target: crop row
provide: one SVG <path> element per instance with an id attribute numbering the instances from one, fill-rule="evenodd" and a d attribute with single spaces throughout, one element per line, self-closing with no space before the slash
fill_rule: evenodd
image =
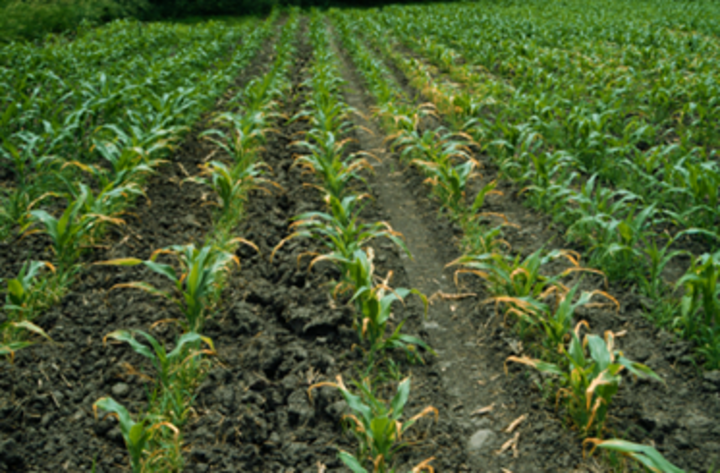
<path id="1" fill-rule="evenodd" d="M 516 76 L 498 73 L 479 62 L 460 66 L 454 63 L 460 56 L 474 58 L 473 49 L 454 41 L 449 48 L 445 35 L 428 33 L 422 43 L 415 40 L 416 35 L 394 23 L 391 17 L 378 13 L 378 19 L 364 17 L 364 27 L 372 31 L 384 31 L 390 26 L 406 46 L 432 61 L 434 68 L 421 61 L 405 58 L 394 46 L 385 52 L 415 69 L 415 75 L 457 126 L 470 134 L 496 162 L 504 174 L 521 186 L 529 204 L 548 213 L 567 228 L 566 238 L 587 248 L 591 265 L 601 269 L 612 279 L 635 285 L 641 294 L 656 302 L 651 315 L 657 322 L 694 341 L 707 369 L 715 369 L 720 361 L 720 336 L 717 329 L 720 312 L 717 279 L 720 257 L 716 252 L 719 175 L 713 142 L 709 138 L 687 139 L 703 135 L 697 130 L 715 123 L 697 115 L 697 110 L 669 109 L 668 114 L 676 119 L 673 124 L 652 118 L 658 105 L 651 99 L 644 100 L 643 113 L 629 113 L 629 109 L 637 110 L 631 90 L 644 87 L 642 80 L 610 103 L 606 96 L 596 101 L 586 92 L 571 101 L 561 95 L 573 87 L 556 81 L 550 91 L 512 83 Z M 712 70 L 687 66 L 686 74 L 697 79 L 684 85 L 687 94 L 676 97 L 672 103 L 696 100 L 697 108 L 715 109 L 713 96 L 691 96 L 701 83 L 713 83 Z M 584 162 L 587 155 L 580 146 L 585 139 L 599 155 L 594 159 L 615 173 L 614 177 Z M 682 43 L 668 40 L 665 48 L 673 54 L 663 60 L 679 62 L 686 51 Z M 675 281 L 665 282 L 667 266 L 680 263 L 687 272 Z M 418 14 L 414 25 L 433 29 L 430 15 Z M 639 62 L 624 66 L 610 63 L 606 66 L 624 71 L 629 67 L 656 69 Z M 526 54 L 536 66 L 544 50 Z M 589 117 L 592 126 L 572 122 L 579 116 Z M 664 138 L 657 130 L 668 130 Z"/>
<path id="2" fill-rule="evenodd" d="M 411 81 L 412 85 L 436 98 L 443 93 L 428 82 L 433 78 L 417 62 L 405 60 L 375 39 L 388 36 L 363 35 L 360 31 L 369 26 L 361 19 L 350 20 L 352 14 L 335 13 L 333 17 L 342 40 L 378 103 L 378 112 L 401 158 L 425 174 L 435 196 L 446 212 L 463 230 L 462 257 L 450 264 L 459 267 L 455 274 L 457 282 L 465 273 L 481 278 L 496 306 L 540 358 L 512 356 L 507 361 L 529 365 L 549 375 L 547 389 L 557 390 L 557 400 L 563 400 L 566 413 L 571 421 L 586 438 L 585 443 L 628 454 L 645 465 L 665 471 L 680 471 L 660 456 L 653 448 L 616 439 L 601 440 L 612 398 L 620 386 L 624 373 L 661 380 L 650 368 L 625 358 L 614 346 L 614 333 L 606 332 L 604 337 L 582 331 L 590 328 L 585 320 L 574 324 L 574 312 L 578 307 L 590 304 L 593 296 L 601 296 L 615 304 L 612 296 L 600 290 L 580 293 L 577 285 L 568 286 L 572 275 L 593 270 L 580 266 L 579 255 L 570 251 L 538 251 L 524 258 L 514 256 L 502 236 L 502 226 L 487 226 L 492 219 L 506 220 L 504 215 L 482 213 L 485 197 L 495 192 L 495 183 L 488 183 L 471 201 L 465 193 L 479 163 L 474 159 L 472 149 L 481 147 L 464 120 L 457 120 L 453 107 L 415 105 L 407 97 L 383 62 L 361 42 L 361 38 L 396 60 L 395 64 Z M 564 258 L 572 265 L 558 274 L 546 275 L 548 263 Z M 451 130 L 423 126 L 429 115 L 439 116 L 452 126 Z M 444 103 L 452 103 L 453 97 L 443 96 Z"/>
<path id="3" fill-rule="evenodd" d="M 133 350 L 149 360 L 155 373 L 153 387 L 149 392 L 147 408 L 133 417 L 126 408 L 110 397 L 100 398 L 94 407 L 118 417 L 133 472 L 183 471 L 183 443 L 182 430 L 189 418 L 196 389 L 204 379 L 215 351 L 213 341 L 201 335 L 205 320 L 212 316 L 221 299 L 225 283 L 234 263 L 240 263 L 235 253 L 238 245 L 245 244 L 257 249 L 253 243 L 234 235 L 234 230 L 242 217 L 244 204 L 250 191 L 261 187 L 267 190 L 272 182 L 263 176 L 267 167 L 260 159 L 264 138 L 279 115 L 277 109 L 280 99 L 290 90 L 288 77 L 295 51 L 294 44 L 299 24 L 299 13 L 292 11 L 274 48 L 276 56 L 270 70 L 262 76 L 251 80 L 239 93 L 224 104 L 226 111 L 216 114 L 212 121 L 219 126 L 201 133 L 217 147 L 217 159 L 202 165 L 200 176 L 188 178 L 190 182 L 210 187 L 214 193 L 217 203 L 212 229 L 205 235 L 204 245 L 197 247 L 193 244 L 175 245 L 156 250 L 149 259 L 123 258 L 103 262 L 98 264 L 125 266 L 144 265 L 152 271 L 170 280 L 173 288 L 168 292 L 141 281 L 119 284 L 112 289 L 128 288 L 139 289 L 171 301 L 184 316 L 178 320 L 156 322 L 150 329 L 171 322 L 180 327 L 182 334 L 172 342 L 172 350 L 147 332 L 139 330 L 116 330 L 104 338 L 128 343 Z M 176 264 L 159 262 L 165 255 L 173 257 Z M 137 337 L 151 345 L 139 342 Z"/>
<path id="4" fill-rule="evenodd" d="M 276 252 L 289 240 L 297 238 L 312 238 L 320 241 L 327 253 L 314 255 L 308 269 L 323 261 L 332 262 L 339 270 L 341 275 L 332 292 L 335 297 L 354 305 L 354 326 L 363 355 L 363 364 L 357 370 L 361 378 L 347 385 L 339 374 L 336 382 L 319 382 L 308 388 L 312 400 L 312 390 L 328 386 L 338 389 L 347 403 L 349 412 L 344 418 L 345 427 L 352 432 L 357 442 L 355 453 L 340 450 L 339 459 L 354 472 L 367 472 L 370 464 L 372 472 L 395 472 L 393 464 L 396 453 L 403 445 L 403 434 L 421 418 L 438 412 L 430 405 L 407 421 L 401 421 L 410 394 L 411 382 L 409 377 L 402 380 L 391 354 L 396 351 L 404 352 L 408 359 L 422 361 L 420 348 L 432 351 L 421 339 L 402 333 L 404 322 L 395 324 L 392 320 L 393 305 L 414 293 L 427 305 L 426 297 L 415 290 L 389 286 L 392 272 L 383 276 L 377 273 L 373 262 L 374 252 L 369 243 L 379 238 L 388 238 L 403 251 L 408 252 L 400 236 L 385 222 L 365 222 L 361 216 L 363 204 L 370 196 L 358 189 L 367 171 L 373 171 L 369 159 L 378 159 L 366 152 L 349 152 L 354 125 L 350 117 L 355 111 L 344 102 L 339 62 L 331 49 L 325 16 L 315 11 L 310 18 L 309 34 L 313 49 L 313 59 L 307 84 L 311 89 L 302 111 L 292 119 L 309 121 L 310 128 L 296 145 L 304 152 L 295 158 L 295 164 L 314 176 L 327 206 L 325 211 L 306 212 L 295 217 L 293 233 L 277 246 Z M 433 471 L 429 459 L 416 466 L 413 471 Z M 383 400 L 385 393 L 393 393 L 390 401 Z"/>

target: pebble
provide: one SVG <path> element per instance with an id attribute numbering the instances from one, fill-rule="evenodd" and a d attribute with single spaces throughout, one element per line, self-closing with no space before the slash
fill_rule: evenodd
<path id="1" fill-rule="evenodd" d="M 116 383 L 112 388 L 112 394 L 117 397 L 125 397 L 130 391 L 130 387 L 125 383 Z"/>
<path id="2" fill-rule="evenodd" d="M 495 438 L 496 434 L 492 430 L 488 429 L 482 429 L 475 432 L 471 437 L 468 443 L 468 451 L 473 452 L 478 452 L 489 446 Z"/>

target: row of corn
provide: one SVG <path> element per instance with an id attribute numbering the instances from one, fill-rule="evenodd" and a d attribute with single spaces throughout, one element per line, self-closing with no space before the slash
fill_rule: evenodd
<path id="1" fill-rule="evenodd" d="M 99 264 L 123 266 L 143 265 L 171 281 L 173 290 L 164 291 L 141 281 L 116 285 L 114 289 L 131 288 L 143 290 L 173 302 L 184 316 L 178 320 L 155 322 L 151 330 L 161 324 L 172 323 L 180 327 L 181 333 L 173 343 L 172 350 L 147 332 L 140 330 L 116 330 L 104 338 L 128 343 L 133 350 L 149 360 L 155 373 L 149 392 L 147 407 L 133 418 L 125 407 L 109 397 L 99 399 L 94 406 L 118 418 L 133 472 L 166 471 L 183 471 L 183 444 L 182 429 L 189 419 L 195 392 L 210 367 L 210 357 L 215 354 L 212 340 L 202 335 L 204 321 L 215 312 L 233 263 L 240 264 L 235 252 L 239 244 L 256 245 L 232 233 L 242 217 L 243 207 L 250 190 L 260 188 L 270 190 L 273 183 L 262 176 L 269 168 L 259 159 L 265 135 L 272 130 L 271 124 L 277 118 L 280 99 L 290 90 L 288 76 L 292 65 L 299 22 L 298 11 L 292 11 L 274 48 L 275 58 L 270 69 L 265 75 L 251 80 L 242 90 L 223 105 L 227 111 L 216 114 L 212 121 L 218 126 L 201 134 L 218 148 L 217 159 L 201 165 L 201 174 L 186 180 L 211 188 L 215 195 L 217 206 L 212 228 L 199 248 L 193 244 L 175 245 L 155 251 L 149 260 L 126 258 L 111 260 Z M 174 257 L 176 265 L 159 262 L 165 255 Z M 267 23 L 271 26 L 276 18 L 271 17 Z M 140 373 L 132 367 L 130 374 Z"/>
<path id="2" fill-rule="evenodd" d="M 562 281 L 579 272 L 593 271 L 580 266 L 578 254 L 570 251 L 538 251 L 524 258 L 513 256 L 508 244 L 502 238 L 502 225 L 508 223 L 503 215 L 481 212 L 486 197 L 494 192 L 495 182 L 486 184 L 471 201 L 466 194 L 467 187 L 481 165 L 473 158 L 472 149 L 480 147 L 465 121 L 457 119 L 454 107 L 443 107 L 456 98 L 444 94 L 419 62 L 406 59 L 375 39 L 376 35 L 359 33 L 368 23 L 350 20 L 350 15 L 336 12 L 333 17 L 342 41 L 378 102 L 378 115 L 386 127 L 401 158 L 425 174 L 434 194 L 449 218 L 460 226 L 464 234 L 461 246 L 463 256 L 450 264 L 461 267 L 456 271 L 456 283 L 465 273 L 480 277 L 496 306 L 541 359 L 512 356 L 507 360 L 531 366 L 548 375 L 545 389 L 555 389 L 572 423 L 584 434 L 586 443 L 625 453 L 648 466 L 666 471 L 679 471 L 651 447 L 614 439 L 600 441 L 612 398 L 620 386 L 623 373 L 660 380 L 649 368 L 626 358 L 614 345 L 615 335 L 609 331 L 602 337 L 589 333 L 581 335 L 590 326 L 584 321 L 574 324 L 576 308 L 589 304 L 593 296 L 598 295 L 614 303 L 613 297 L 603 291 L 579 292 L 577 285 L 569 287 Z M 383 62 L 362 43 L 362 38 L 388 56 L 418 90 L 424 91 L 435 104 L 415 105 L 406 97 Z M 547 263 L 563 258 L 572 263 L 568 269 L 551 276 L 545 275 Z M 451 125 L 451 129 L 428 127 L 422 130 L 423 116 L 439 116 Z M 498 226 L 487 225 L 494 220 L 502 222 Z"/>
<path id="3" fill-rule="evenodd" d="M 325 248 L 326 253 L 314 255 L 308 269 L 324 261 L 333 263 L 341 272 L 332 295 L 354 306 L 354 322 L 363 356 L 358 379 L 347 385 L 339 374 L 336 382 L 320 382 L 310 387 L 308 392 L 311 398 L 313 390 L 325 387 L 337 388 L 347 403 L 349 411 L 343 421 L 358 443 L 354 452 L 340 451 L 339 458 L 351 470 L 358 473 L 370 471 L 382 473 L 393 471 L 397 451 L 403 446 L 403 435 L 421 418 L 434 413 L 437 417 L 437 410 L 429 406 L 407 421 L 402 420 L 411 389 L 410 378 L 401 379 L 400 369 L 392 357 L 395 352 L 404 352 L 411 361 L 422 360 L 420 348 L 432 351 L 423 341 L 402 332 L 404 322 L 392 321 L 393 307 L 414 292 L 427 304 L 424 296 L 415 290 L 390 287 L 391 272 L 385 275 L 378 274 L 373 263 L 374 251 L 370 243 L 379 238 L 386 238 L 395 243 L 400 250 L 408 252 L 400 236 L 385 222 L 365 222 L 361 216 L 364 202 L 371 197 L 360 189 L 366 172 L 373 171 L 369 159 L 378 159 L 368 153 L 348 151 L 354 126 L 350 115 L 355 112 L 344 101 L 338 60 L 331 50 L 325 17 L 316 11 L 311 16 L 309 33 L 314 53 L 309 78 L 306 83 L 310 90 L 303 110 L 292 119 L 309 121 L 310 128 L 294 146 L 303 150 L 295 159 L 295 164 L 313 176 L 326 204 L 326 210 L 303 213 L 295 217 L 294 232 L 274 250 L 279 252 L 286 241 L 297 238 L 314 238 Z M 414 467 L 414 471 L 433 471 L 429 459 Z M 393 395 L 390 401 L 382 400 L 385 393 Z"/>

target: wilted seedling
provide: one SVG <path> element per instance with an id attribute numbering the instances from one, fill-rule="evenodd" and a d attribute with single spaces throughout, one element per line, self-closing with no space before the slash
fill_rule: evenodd
<path id="1" fill-rule="evenodd" d="M 354 435 L 359 443 L 355 456 L 340 450 L 339 457 L 343 463 L 354 472 L 368 471 L 364 466 L 372 464 L 372 471 L 376 473 L 394 473 L 393 463 L 395 454 L 407 445 L 403 440 L 403 434 L 422 417 L 434 414 L 436 422 L 439 414 L 436 408 L 429 406 L 419 413 L 405 422 L 400 421 L 410 394 L 410 377 L 399 383 L 396 394 L 389 403 L 378 399 L 373 393 L 367 381 L 355 384 L 360 394 L 351 393 L 343 383 L 342 376 L 337 376 L 337 383 L 325 382 L 312 385 L 308 390 L 311 399 L 312 390 L 325 386 L 338 388 L 353 413 L 344 417 L 347 427 Z M 420 471 L 428 468 L 428 460 L 420 465 Z"/>
<path id="2" fill-rule="evenodd" d="M 507 360 L 531 366 L 542 372 L 559 377 L 562 386 L 557 393 L 557 403 L 562 397 L 566 400 L 569 416 L 584 435 L 598 434 L 602 432 L 612 397 L 616 394 L 622 380 L 621 371 L 626 370 L 637 377 L 650 378 L 663 382 L 661 378 L 647 366 L 630 360 L 624 357 L 621 351 L 614 349 L 614 333 L 607 331 L 604 339 L 596 335 L 587 334 L 581 344 L 579 336 L 580 329 L 587 322 L 580 322 L 571 334 L 571 340 L 568 348 L 562 350 L 565 359 L 563 364 L 554 364 L 526 357 L 509 356 Z M 589 354 L 584 351 L 587 346 Z"/>

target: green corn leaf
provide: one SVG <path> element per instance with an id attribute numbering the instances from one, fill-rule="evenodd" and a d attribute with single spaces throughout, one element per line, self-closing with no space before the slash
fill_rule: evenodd
<path id="1" fill-rule="evenodd" d="M 113 288 L 132 288 L 142 290 L 156 296 L 163 297 L 168 299 L 173 300 L 173 299 L 169 293 L 162 291 L 157 289 L 151 285 L 143 282 L 132 282 L 128 283 L 123 283 L 113 286 Z"/>
<path id="2" fill-rule="evenodd" d="M 606 342 L 600 337 L 596 335 L 588 335 L 587 337 L 588 345 L 591 357 L 597 364 L 596 370 L 601 371 L 605 370 L 611 364 L 611 355 L 608 350 Z"/>
<path id="3" fill-rule="evenodd" d="M 7 288 L 8 292 L 16 303 L 21 303 L 24 299 L 25 290 L 21 282 L 17 279 L 9 279 L 7 282 Z"/>
<path id="4" fill-rule="evenodd" d="M 94 407 L 99 408 L 103 410 L 116 415 L 118 419 L 119 423 L 124 439 L 128 442 L 131 429 L 135 424 L 126 408 L 110 397 L 104 397 L 94 402 Z"/>
<path id="5" fill-rule="evenodd" d="M 130 428 L 128 436 L 129 443 L 134 446 L 140 445 L 144 443 L 145 438 L 147 437 L 147 432 L 144 423 L 140 422 L 136 423 Z"/>
<path id="6" fill-rule="evenodd" d="M 625 367 L 629 372 L 639 377 L 648 377 L 664 383 L 663 379 L 649 367 L 643 364 L 631 361 L 621 355 L 618 358 L 617 362 L 621 365 Z"/>
<path id="7" fill-rule="evenodd" d="M 23 348 L 26 348 L 34 343 L 27 341 L 17 341 L 15 342 L 11 342 L 7 344 L 0 344 L 0 356 L 9 355 L 13 356 L 15 352 Z"/>
<path id="8" fill-rule="evenodd" d="M 685 473 L 684 471 L 667 461 L 655 448 L 619 439 L 611 439 L 597 443 L 597 447 L 605 449 L 617 451 L 626 454 L 630 456 L 655 472 L 662 473 Z"/>
<path id="9" fill-rule="evenodd" d="M 130 258 L 121 258 L 104 261 L 93 263 L 96 265 L 102 265 L 123 266 L 135 266 L 143 263 L 143 260 L 137 258 L 133 258 L 129 257 Z"/>
<path id="10" fill-rule="evenodd" d="M 568 351 L 569 358 L 576 367 L 585 368 L 586 362 L 584 350 L 580 341 L 577 335 L 573 331 L 572 337 Z"/>
<path id="11" fill-rule="evenodd" d="M 338 456 L 343 463 L 354 473 L 369 473 L 354 456 L 344 451 L 339 451 Z"/>
<path id="12" fill-rule="evenodd" d="M 165 276 L 173 282 L 177 282 L 178 278 L 174 269 L 171 265 L 157 263 L 153 261 L 143 261 L 142 263 L 152 270 L 157 273 Z"/>
<path id="13" fill-rule="evenodd" d="M 47 339 L 47 340 L 51 340 L 48 334 L 41 328 L 35 324 L 29 321 L 21 321 L 17 322 L 13 322 L 12 325 L 18 328 L 22 328 L 29 331 L 39 335 Z"/>
<path id="14" fill-rule="evenodd" d="M 195 332 L 190 332 L 182 335 L 178 341 L 176 346 L 168 355 L 168 359 L 173 359 L 179 355 L 187 344 L 190 344 L 197 341 L 205 341 L 210 339 L 201 336 Z"/>
<path id="15" fill-rule="evenodd" d="M 135 352 L 144 356 L 152 361 L 156 361 L 156 356 L 151 349 L 134 338 L 134 332 L 126 330 L 118 330 L 110 333 L 105 336 L 105 339 L 113 339 L 119 341 L 128 343 Z"/>
<path id="16" fill-rule="evenodd" d="M 341 389 L 341 392 L 347 403 L 350 408 L 354 411 L 360 413 L 363 418 L 365 422 L 369 422 L 372 418 L 372 412 L 369 406 L 363 403 L 361 397 L 354 394 L 345 389 Z"/>
<path id="17" fill-rule="evenodd" d="M 409 397 L 410 390 L 411 386 L 411 381 L 409 377 L 400 382 L 398 386 L 396 395 L 392 399 L 390 406 L 392 410 L 392 418 L 397 419 L 401 416 L 406 403 Z"/>

